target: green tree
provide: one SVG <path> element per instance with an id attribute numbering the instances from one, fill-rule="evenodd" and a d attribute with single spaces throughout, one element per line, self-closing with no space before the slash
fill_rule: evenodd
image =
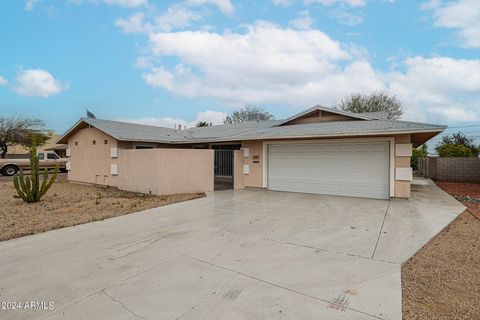
<path id="1" fill-rule="evenodd" d="M 23 199 L 25 202 L 30 203 L 38 202 L 46 193 L 55 181 L 59 169 L 57 165 L 54 170 L 53 176 L 49 179 L 48 174 L 48 169 L 44 168 L 43 171 L 43 181 L 40 182 L 40 177 L 39 158 L 37 152 L 36 137 L 33 135 L 30 150 L 30 163 L 31 177 L 25 177 L 22 168 L 14 177 L 14 186 L 19 197 Z"/>
<path id="2" fill-rule="evenodd" d="M 480 151 L 480 147 L 474 144 L 473 138 L 468 138 L 463 132 L 458 132 L 453 134 L 442 137 L 442 140 L 437 144 L 436 149 L 440 156 L 439 147 L 443 150 L 447 150 L 459 152 L 463 153 L 463 148 L 452 148 L 450 147 L 446 148 L 442 148 L 445 145 L 458 145 L 463 146 L 469 149 L 472 155 L 473 156 L 478 157 Z"/>
<path id="3" fill-rule="evenodd" d="M 457 144 L 444 144 L 442 145 L 437 147 L 436 150 L 440 157 L 475 157 L 472 152 L 471 149 L 463 145 Z"/>
<path id="4" fill-rule="evenodd" d="M 16 145 L 20 145 L 26 147 L 31 147 L 32 135 L 36 137 L 37 145 L 44 145 L 48 141 L 49 137 L 42 129 L 44 124 L 41 120 L 32 118 L 4 117 L 0 117 L 0 158 L 5 158 L 9 147 L 12 147 Z"/>
<path id="5" fill-rule="evenodd" d="M 246 106 L 233 112 L 229 115 L 223 120 L 224 124 L 229 124 L 242 123 L 247 121 L 249 116 L 253 116 L 258 115 L 261 120 L 270 120 L 274 119 L 274 116 L 261 107 L 255 106 Z"/>
<path id="6" fill-rule="evenodd" d="M 208 127 L 209 125 L 207 122 L 203 121 L 199 121 L 198 123 L 197 121 L 196 127 Z"/>
<path id="7" fill-rule="evenodd" d="M 339 102 L 333 105 L 334 108 L 355 113 L 378 112 L 386 112 L 388 115 L 388 119 L 399 119 L 403 114 L 403 109 L 402 102 L 395 96 L 383 91 L 375 92 L 367 95 L 358 93 L 351 94 Z"/>
<path id="8" fill-rule="evenodd" d="M 428 148 L 427 144 L 423 144 L 423 145 L 417 148 L 414 148 L 412 149 L 411 166 L 413 169 L 413 170 L 417 170 L 418 168 L 418 159 L 420 158 L 427 157 L 428 155 Z"/>

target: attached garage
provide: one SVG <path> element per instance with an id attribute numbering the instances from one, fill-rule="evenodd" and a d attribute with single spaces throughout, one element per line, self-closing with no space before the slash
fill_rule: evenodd
<path id="1" fill-rule="evenodd" d="M 305 143 L 290 143 L 268 144 L 267 150 L 268 154 L 267 167 L 267 188 L 270 190 L 309 193 L 332 195 L 386 199 L 390 197 L 390 141 L 366 141 L 364 142 L 327 142 Z"/>

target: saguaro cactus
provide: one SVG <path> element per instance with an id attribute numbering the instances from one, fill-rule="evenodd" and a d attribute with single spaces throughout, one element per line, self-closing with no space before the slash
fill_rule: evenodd
<path id="1" fill-rule="evenodd" d="M 30 149 L 30 158 L 31 178 L 25 177 L 22 168 L 14 177 L 14 185 L 17 192 L 18 196 L 22 198 L 25 202 L 30 203 L 38 202 L 41 198 L 49 189 L 54 182 L 55 182 L 58 171 L 58 166 L 55 167 L 53 175 L 49 180 L 48 168 L 43 169 L 43 179 L 40 184 L 40 179 L 39 158 L 37 152 L 36 141 L 35 137 L 32 137 L 32 145 Z"/>

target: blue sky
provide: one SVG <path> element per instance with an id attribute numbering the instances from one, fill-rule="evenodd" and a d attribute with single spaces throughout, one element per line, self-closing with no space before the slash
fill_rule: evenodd
<path id="1" fill-rule="evenodd" d="M 402 99 L 406 112 L 403 119 L 460 126 L 473 136 L 480 136 L 480 127 L 462 127 L 480 124 L 480 0 L 426 1 L 374 0 L 276 0 L 268 1 L 210 0 L 161 1 L 145 0 L 4 0 L 0 6 L 0 116 L 34 116 L 43 120 L 49 128 L 61 132 L 85 114 L 86 106 L 100 118 L 116 119 L 169 126 L 179 123 L 188 124 L 201 120 L 217 123 L 237 106 L 255 104 L 266 108 L 278 118 L 286 117 L 318 103 L 328 106 L 350 93 L 387 90 Z"/>

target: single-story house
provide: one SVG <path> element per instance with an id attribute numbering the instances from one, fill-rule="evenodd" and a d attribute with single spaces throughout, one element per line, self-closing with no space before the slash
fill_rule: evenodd
<path id="1" fill-rule="evenodd" d="M 412 147 L 417 147 L 445 130 L 447 126 L 387 119 L 387 114 L 380 112 L 357 114 L 324 107 L 318 105 L 283 120 L 254 121 L 236 124 L 177 129 L 88 118 L 82 118 L 59 139 L 57 143 L 68 144 L 67 155 L 70 159 L 68 166 L 70 180 L 80 182 L 122 187 L 131 184 L 139 184 L 137 190 L 142 190 L 142 179 L 152 181 L 160 180 L 181 178 L 182 174 L 190 177 L 201 171 L 209 171 L 208 176 L 197 176 L 193 179 L 209 179 L 210 172 L 214 177 L 213 187 L 228 186 L 233 188 L 250 187 L 265 188 L 270 190 L 374 198 L 384 199 L 392 197 L 409 198 L 412 173 L 410 162 Z M 158 171 L 156 165 L 165 169 L 158 177 L 155 172 L 141 173 L 141 169 Z M 136 162 L 122 163 L 122 157 Z M 156 153 L 138 149 L 161 150 Z M 134 176 L 144 174 L 140 182 Z M 122 174 L 129 175 L 120 182 Z M 208 154 L 207 158 L 195 157 Z M 135 158 L 134 154 L 142 155 Z"/>
<path id="2" fill-rule="evenodd" d="M 48 139 L 45 144 L 37 147 L 37 152 L 44 152 L 48 151 L 56 153 L 59 157 L 63 158 L 66 156 L 65 152 L 68 146 L 65 144 L 57 144 L 56 141 L 62 136 L 56 134 L 52 131 L 48 131 L 46 134 L 48 135 Z M 9 147 L 6 156 L 7 159 L 29 159 L 29 148 L 20 145 L 16 145 L 12 147 Z"/>

